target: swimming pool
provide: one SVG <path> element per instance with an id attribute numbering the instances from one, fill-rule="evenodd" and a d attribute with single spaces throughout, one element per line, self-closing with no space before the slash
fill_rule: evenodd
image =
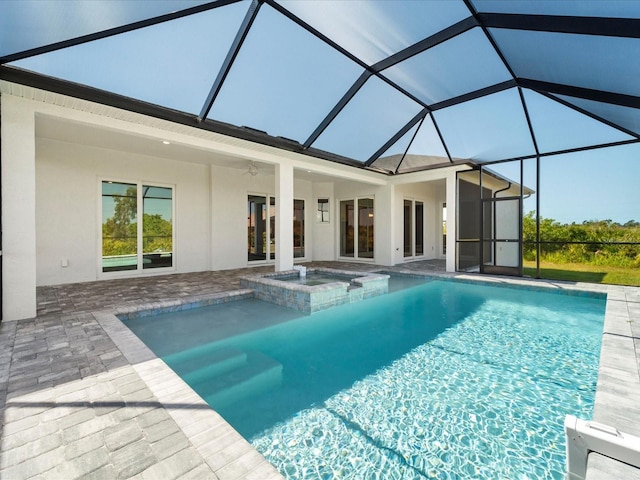
<path id="1" fill-rule="evenodd" d="M 288 478 L 564 478 L 564 415 L 591 418 L 605 301 L 601 299 L 438 281 L 434 281 L 355 304 L 338 307 L 309 316 L 269 304 L 247 300 L 214 307 L 187 312 L 187 318 L 180 321 L 165 315 L 125 322 Z M 223 332 L 209 326 L 231 323 Z M 252 371 L 256 381 L 246 381 Z M 228 322 L 222 319 L 230 307 Z"/>

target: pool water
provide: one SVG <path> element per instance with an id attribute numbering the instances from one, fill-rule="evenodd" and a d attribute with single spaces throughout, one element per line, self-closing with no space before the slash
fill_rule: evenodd
<path id="1" fill-rule="evenodd" d="M 207 339 L 206 321 L 192 322 L 163 315 L 126 322 L 135 332 L 288 478 L 313 479 L 343 478 L 368 479 L 476 478 L 543 479 L 564 477 L 564 416 L 570 414 L 589 419 L 592 414 L 605 303 L 602 299 L 439 281 L 432 281 L 361 302 L 307 315 L 272 305 L 246 303 L 245 316 L 235 322 L 251 324 L 252 328 L 227 331 L 226 335 Z M 208 307 L 210 322 L 224 314 L 225 306 Z"/>

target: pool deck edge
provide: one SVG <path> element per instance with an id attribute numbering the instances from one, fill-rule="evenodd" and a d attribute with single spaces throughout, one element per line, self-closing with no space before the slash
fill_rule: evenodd
<path id="1" fill-rule="evenodd" d="M 94 316 L 154 395 L 180 428 L 195 448 L 219 479 L 231 478 L 240 480 L 253 478 L 268 480 L 284 479 L 277 470 L 214 410 L 169 367 L 160 359 L 127 327 L 112 312 L 95 312 Z M 217 448 L 210 444 L 224 437 L 224 443 L 217 441 Z"/>
<path id="2" fill-rule="evenodd" d="M 135 478 L 145 480 L 167 479 L 260 480 L 282 479 L 281 475 L 186 384 L 145 346 L 115 315 L 135 315 L 136 311 L 179 308 L 183 305 L 203 305 L 215 298 L 228 298 L 240 289 L 235 279 L 259 268 L 234 271 L 206 272 L 153 278 L 44 287 L 40 290 L 38 318 L 0 322 L 0 478 L 25 479 Z M 567 292 L 577 295 L 607 294 L 607 301 L 593 420 L 640 437 L 640 327 L 640 288 L 433 271 L 426 261 L 389 267 L 320 261 L 342 269 L 405 272 L 419 276 L 476 283 Z M 587 480 L 640 480 L 640 470 L 592 452 L 589 456 Z"/>

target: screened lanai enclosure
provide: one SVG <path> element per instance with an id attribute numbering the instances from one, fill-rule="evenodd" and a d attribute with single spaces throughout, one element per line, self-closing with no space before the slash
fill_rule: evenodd
<path id="1" fill-rule="evenodd" d="M 525 262 L 540 277 L 540 259 L 558 252 L 585 252 L 603 258 L 615 250 L 630 265 L 640 266 L 638 243 L 640 154 L 640 2 L 633 0 L 499 0 L 361 1 L 233 0 L 201 1 L 58 1 L 6 0 L 0 3 L 0 79 L 13 85 L 23 85 L 266 146 L 381 175 L 389 181 L 428 170 L 462 167 L 457 174 L 455 247 L 457 270 L 522 275 Z M 249 255 L 264 259 L 267 227 L 255 220 Z M 414 221 L 415 234 L 405 231 L 405 255 L 417 259 L 423 241 Z M 373 258 L 373 233 L 361 233 L 360 257 Z M 594 237 L 587 233 L 603 225 L 625 227 L 619 235 Z M 586 225 L 587 234 L 563 235 L 553 225 Z M 414 216 L 421 203 L 408 198 L 407 211 Z M 255 205 L 272 196 L 251 194 Z M 303 252 L 302 235 L 298 235 L 297 252 Z"/>

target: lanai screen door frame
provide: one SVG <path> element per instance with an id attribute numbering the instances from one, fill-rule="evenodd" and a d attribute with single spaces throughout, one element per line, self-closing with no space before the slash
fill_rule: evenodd
<path id="1" fill-rule="evenodd" d="M 480 221 L 482 236 L 482 247 L 480 251 L 480 273 L 521 276 L 523 272 L 522 249 L 522 201 L 521 196 L 497 197 L 493 196 L 489 198 L 482 198 L 482 216 L 491 215 L 490 222 Z M 508 203 L 516 202 L 515 213 L 516 219 L 510 217 L 505 219 L 501 214 L 499 206 Z M 514 222 L 514 227 L 506 226 L 514 235 L 501 235 L 504 231 L 503 222 Z M 503 248 L 510 250 L 516 249 L 513 254 L 503 254 Z M 505 258 L 515 259 L 515 262 L 504 262 Z M 489 233 L 485 226 L 490 224 Z"/>
<path id="2" fill-rule="evenodd" d="M 456 222 L 457 226 L 456 241 L 456 270 L 461 271 L 474 271 L 485 274 L 493 274 L 519 276 L 523 275 L 522 241 L 523 235 L 522 224 L 523 214 L 522 210 L 524 190 L 522 183 L 523 173 L 521 160 L 519 179 L 507 179 L 491 171 L 489 166 L 456 173 L 457 199 Z M 515 214 L 506 219 L 502 214 L 503 210 L 498 205 L 507 205 L 500 202 L 515 202 L 516 206 L 510 211 Z M 517 250 L 508 258 L 514 261 L 502 262 L 505 258 L 500 249 L 505 247 Z M 510 235 L 504 235 L 503 221 L 512 222 L 512 227 L 508 228 Z M 507 192 L 514 187 L 518 188 L 518 195 Z M 463 200 L 461 180 L 466 186 Z M 502 185 L 497 188 L 496 180 Z M 507 196 L 501 197 L 501 192 Z"/>

